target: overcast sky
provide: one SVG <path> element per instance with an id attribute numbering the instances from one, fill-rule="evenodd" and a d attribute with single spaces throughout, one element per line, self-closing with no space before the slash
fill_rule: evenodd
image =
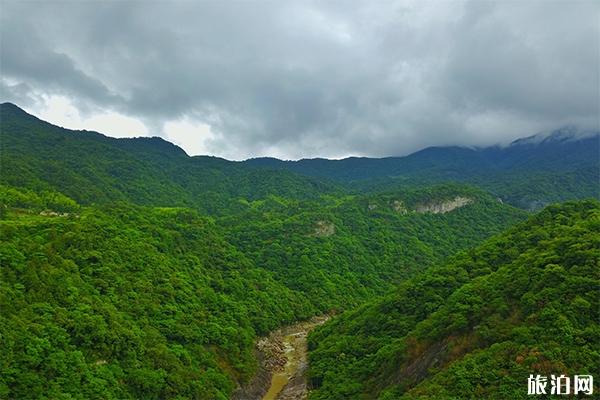
<path id="1" fill-rule="evenodd" d="M 431 1 L 197 1 L 19 2 L 0 0 L 0 101 L 11 101 L 43 119 L 70 128 L 95 130 L 113 136 L 159 135 L 182 146 L 190 154 L 209 154 L 235 159 L 269 155 L 282 158 L 404 155 L 429 145 L 489 145 L 568 125 L 597 130 L 600 107 L 600 2 L 520 1 L 484 2 Z"/>

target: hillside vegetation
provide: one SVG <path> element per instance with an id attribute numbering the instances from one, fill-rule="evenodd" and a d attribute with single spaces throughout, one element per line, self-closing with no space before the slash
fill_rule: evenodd
<path id="1" fill-rule="evenodd" d="M 474 203 L 446 214 L 396 212 L 385 197 L 332 199 L 320 205 L 275 198 L 243 204 L 246 209 L 235 218 L 213 220 L 185 208 L 143 207 L 125 203 L 86 207 L 59 193 L 28 191 L 2 186 L 0 232 L 4 242 L 1 248 L 0 340 L 4 351 L 1 357 L 0 396 L 12 398 L 172 398 L 177 396 L 212 399 L 228 397 L 237 385 L 250 379 L 257 365 L 252 351 L 255 338 L 283 325 L 334 309 L 342 310 L 385 292 L 396 282 L 522 218 L 522 212 L 504 205 L 473 189 L 440 187 L 418 193 L 396 194 L 407 203 L 438 201 L 458 193 L 473 197 Z M 321 235 L 315 230 L 321 220 L 336 227 L 331 234 Z M 380 202 L 381 209 L 368 210 L 370 202 Z M 462 229 L 471 219 L 479 222 L 470 229 Z"/>
<path id="2" fill-rule="evenodd" d="M 379 191 L 402 187 L 416 187 L 447 182 L 454 182 L 474 184 L 489 191 L 495 196 L 512 205 L 529 210 L 539 210 L 549 203 L 592 197 L 600 199 L 600 132 L 580 132 L 573 128 L 566 127 L 550 133 L 517 140 L 505 147 L 496 146 L 481 148 L 451 147 L 430 147 L 404 157 L 370 158 L 353 157 L 340 160 L 310 159 L 287 161 L 265 158 L 253 159 L 246 162 L 251 165 L 292 171 L 310 176 L 330 179 L 343 185 L 350 191 Z"/>
<path id="3" fill-rule="evenodd" d="M 292 161 L 263 158 L 234 162 L 215 157 L 203 156 L 190 157 L 180 148 L 160 138 L 113 139 L 95 132 L 67 130 L 42 121 L 10 103 L 0 104 L 0 120 L 3 172 L 0 176 L 0 184 L 38 190 L 56 190 L 84 205 L 109 203 L 113 201 L 127 201 L 145 205 L 187 206 L 215 215 L 227 215 L 237 204 L 236 199 L 258 200 L 273 196 L 302 200 L 320 198 L 322 194 L 341 195 L 413 189 L 451 182 L 477 185 L 505 202 L 527 210 L 537 210 L 550 203 L 591 197 L 600 198 L 600 134 L 592 132 L 580 137 L 580 133 L 567 129 L 558 130 L 543 140 L 521 139 L 504 148 L 497 146 L 479 149 L 455 147 L 434 147 L 425 149 L 405 157 L 371 158 L 350 158 L 339 160 L 311 159 Z"/>
<path id="4" fill-rule="evenodd" d="M 47 399 L 226 399 L 254 376 L 258 363 L 253 349 L 257 338 L 285 325 L 324 313 L 345 313 L 311 337 L 315 398 L 354 398 L 374 394 L 393 397 L 434 392 L 453 359 L 504 339 L 512 326 L 533 313 L 510 300 L 480 333 L 467 315 L 448 308 L 452 331 L 442 329 L 436 319 L 463 286 L 484 278 L 505 279 L 499 273 L 525 254 L 553 265 L 548 276 L 565 275 L 570 266 L 558 251 L 539 246 L 561 238 L 584 237 L 593 226 L 597 203 L 587 202 L 551 208 L 519 228 L 445 265 L 447 259 L 526 219 L 528 213 L 477 187 L 454 182 L 446 174 L 432 180 L 436 169 L 427 168 L 404 183 L 403 176 L 368 183 L 292 171 L 254 161 L 234 162 L 212 157 L 189 157 L 183 150 L 159 138 L 112 139 L 95 132 L 67 130 L 39 120 L 11 104 L 1 104 L 0 111 L 0 348 L 0 398 Z M 421 355 L 444 353 L 456 338 L 466 343 L 451 357 L 441 358 L 440 374 L 428 375 L 436 366 L 409 367 Z M 452 150 L 424 154 L 437 167 L 470 163 Z M 580 299 L 569 301 L 586 312 L 599 303 L 587 293 L 586 279 L 577 280 Z M 565 324 L 568 334 L 583 346 L 598 333 L 584 320 L 585 334 L 578 335 L 579 325 Z M 545 226 L 538 244 L 525 233 L 539 225 Z M 570 171 L 585 167 L 573 154 L 565 159 Z M 582 179 L 584 188 L 572 196 L 585 196 L 593 173 Z M 417 371 L 408 382 L 398 365 Z M 525 192 L 538 193 L 524 180 L 519 181 Z M 547 188 L 559 176 L 549 169 Z M 550 216 L 562 209 L 556 227 Z M 579 268 L 588 268 L 587 259 L 576 262 Z M 522 177 L 516 169 L 511 188 Z M 531 325 L 547 328 L 548 324 L 532 320 Z M 577 246 L 565 243 L 567 256 Z M 465 261 L 477 255 L 475 267 Z M 473 327 L 473 338 L 462 335 Z M 413 354 L 402 351 L 413 345 Z"/>
<path id="5" fill-rule="evenodd" d="M 191 210 L 172 208 L 145 208 L 128 205 L 107 208 L 81 209 L 58 215 L 40 215 L 23 209 L 6 211 L 0 226 L 3 243 L 0 252 L 1 271 L 0 288 L 0 336 L 1 348 L 0 397 L 41 399 L 82 398 L 91 399 L 158 398 L 227 398 L 238 380 L 250 377 L 255 368 L 251 345 L 255 336 L 288 322 L 314 314 L 315 309 L 306 298 L 275 281 L 270 273 L 254 266 L 250 260 L 225 241 L 213 222 Z"/>
<path id="6" fill-rule="evenodd" d="M 548 207 L 525 222 L 473 249 L 455 256 L 448 262 L 432 268 L 403 283 L 391 295 L 343 314 L 310 335 L 310 377 L 315 389 L 310 399 L 430 399 L 509 399 L 528 398 L 526 380 L 529 374 L 586 374 L 599 375 L 600 353 L 597 345 L 600 341 L 599 311 L 600 295 L 600 202 L 583 201 Z"/>
<path id="7" fill-rule="evenodd" d="M 316 198 L 323 194 L 338 192 L 338 187 L 324 181 L 284 171 L 249 168 L 237 163 L 214 157 L 190 157 L 180 148 L 158 137 L 148 138 L 120 139 L 110 138 L 95 132 L 70 130 L 55 126 L 26 113 L 15 105 L 5 103 L 0 105 L 1 155 L 2 172 L 0 182 L 5 185 L 32 189 L 38 192 L 50 190 L 60 192 L 83 205 L 108 204 L 117 201 L 125 201 L 141 205 L 164 206 L 187 206 L 206 213 L 217 214 L 228 211 L 237 198 L 252 200 L 259 199 L 272 195 L 301 199 Z"/>

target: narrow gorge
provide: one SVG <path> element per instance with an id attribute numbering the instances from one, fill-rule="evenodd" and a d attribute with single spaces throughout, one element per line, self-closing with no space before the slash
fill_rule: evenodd
<path id="1" fill-rule="evenodd" d="M 238 400 L 302 400 L 308 398 L 308 390 L 306 374 L 308 368 L 307 347 L 307 337 L 310 331 L 328 320 L 330 316 L 319 316 L 311 319 L 281 328 L 262 338 L 257 343 L 256 348 L 260 365 L 259 370 L 253 379 L 248 384 L 241 388 L 234 394 L 233 399 Z"/>

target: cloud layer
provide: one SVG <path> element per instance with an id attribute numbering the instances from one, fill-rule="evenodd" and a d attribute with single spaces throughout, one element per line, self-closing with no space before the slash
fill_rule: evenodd
<path id="1" fill-rule="evenodd" d="M 30 111 L 70 127 L 96 129 L 117 136 L 146 134 L 160 135 L 181 145 L 190 153 L 212 154 L 237 159 L 268 154 L 282 158 L 403 155 L 429 145 L 488 145 L 573 123 L 585 129 L 598 129 L 600 74 L 600 5 L 595 2 L 424 2 L 274 1 L 252 2 L 17 2 L 3 1 L 0 19 L 0 100 L 15 102 Z"/>

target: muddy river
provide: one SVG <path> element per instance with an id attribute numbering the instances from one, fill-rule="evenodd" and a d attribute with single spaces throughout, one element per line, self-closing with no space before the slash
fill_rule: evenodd
<path id="1" fill-rule="evenodd" d="M 253 380 L 233 396 L 233 400 L 302 400 L 307 398 L 308 392 L 306 374 L 308 366 L 307 351 L 307 335 L 312 329 L 328 320 L 329 316 L 319 316 L 309 320 L 285 327 L 273 332 L 267 337 L 261 338 L 257 344 L 258 355 L 261 362 L 261 368 Z"/>
<path id="2" fill-rule="evenodd" d="M 308 321 L 300 323 L 281 329 L 281 338 L 285 362 L 282 369 L 273 373 L 271 380 L 271 385 L 262 400 L 294 400 L 306 399 L 308 393 L 307 389 L 306 374 L 308 365 L 307 354 L 307 335 L 313 328 L 325 322 L 329 317 L 318 317 Z"/>

